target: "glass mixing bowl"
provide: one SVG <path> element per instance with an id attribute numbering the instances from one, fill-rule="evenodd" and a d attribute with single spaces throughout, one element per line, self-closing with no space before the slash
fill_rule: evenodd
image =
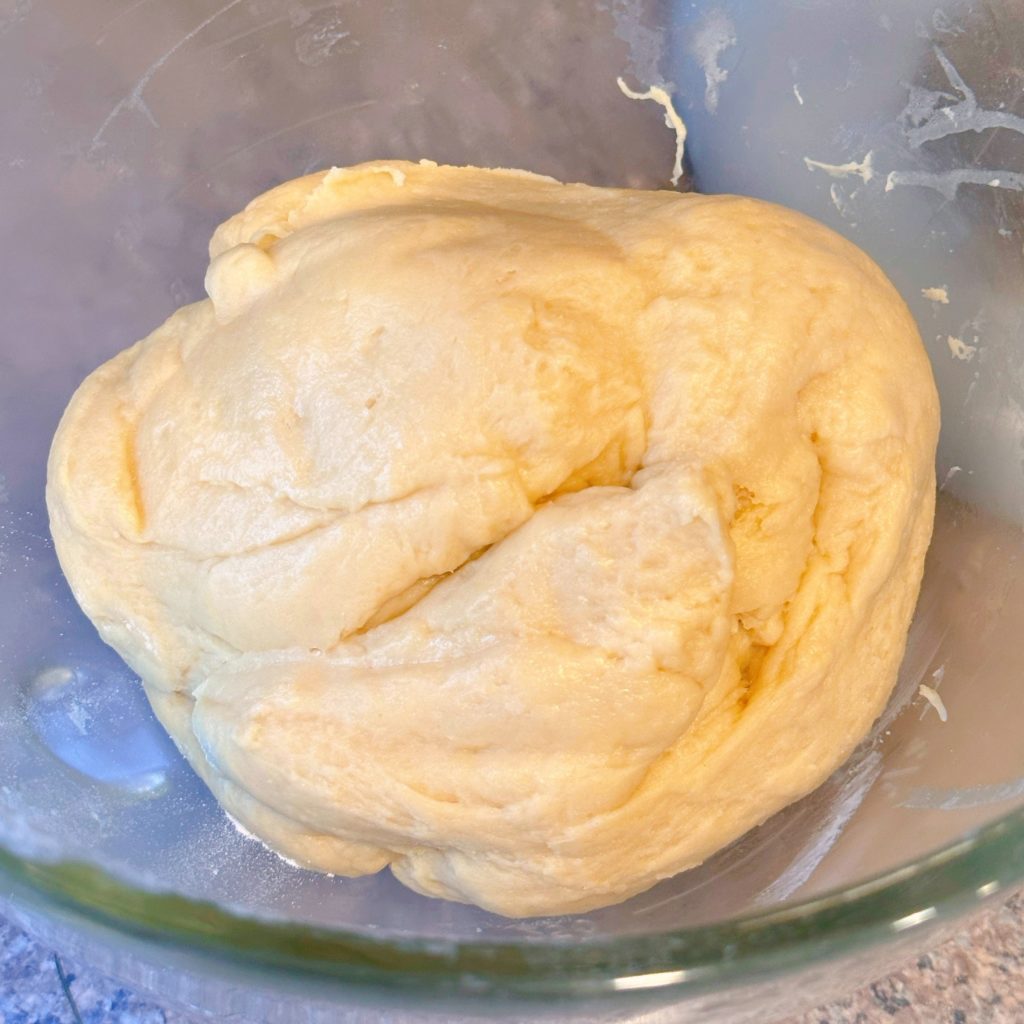
<path id="1" fill-rule="evenodd" d="M 520 2 L 256 0 L 5 0 L 0 6 L 3 264 L 0 345 L 0 887 L 6 911 L 44 937 L 139 985 L 217 1014 L 287 1022 L 370 1019 L 385 1006 L 395 1019 L 746 1020 L 766 1021 L 882 970 L 887 958 L 935 940 L 937 929 L 1024 876 L 1024 704 L 1019 695 L 1024 606 L 1021 521 L 1024 508 L 1024 362 L 1021 358 L 1024 205 L 1024 29 L 1017 1 L 870 0 Z M 385 876 L 346 881 L 295 870 L 234 830 L 155 724 L 137 683 L 72 602 L 49 541 L 42 493 L 48 442 L 71 391 L 91 369 L 200 294 L 207 238 L 215 225 L 269 185 L 316 168 L 387 156 L 517 167 L 600 184 L 667 188 L 676 142 L 657 105 L 625 98 L 616 77 L 635 90 L 664 85 L 689 125 L 689 180 L 702 191 L 748 193 L 805 210 L 851 238 L 879 260 L 911 305 L 933 360 L 944 407 L 935 538 L 899 684 L 889 708 L 852 760 L 821 788 L 705 863 L 620 906 L 578 916 L 516 921 L 411 894 Z M 919 692 L 922 682 L 938 692 L 946 719 Z"/>

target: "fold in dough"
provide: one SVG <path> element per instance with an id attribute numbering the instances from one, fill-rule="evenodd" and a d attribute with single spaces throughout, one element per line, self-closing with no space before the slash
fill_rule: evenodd
<path id="1" fill-rule="evenodd" d="M 388 866 L 412 888 L 517 916 L 581 911 L 624 899 L 704 858 L 817 785 L 845 759 L 883 707 L 896 676 L 931 530 L 938 405 L 928 362 L 908 310 L 878 268 L 853 245 L 799 214 L 751 199 L 591 188 L 518 172 L 373 162 L 301 178 L 265 193 L 214 233 L 205 300 L 181 309 L 149 336 L 95 371 L 74 395 L 52 446 L 47 494 L 56 549 L 77 599 L 105 638 L 141 676 L 157 714 L 228 812 L 277 850 L 315 869 L 355 875 Z"/>

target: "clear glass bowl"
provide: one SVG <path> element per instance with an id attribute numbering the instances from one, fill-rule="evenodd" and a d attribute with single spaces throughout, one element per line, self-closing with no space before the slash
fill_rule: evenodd
<path id="1" fill-rule="evenodd" d="M 933 940 L 936 929 L 1024 876 L 1024 703 L 1018 697 L 1024 614 L 1021 523 L 1024 506 L 1024 367 L 1020 341 L 1024 294 L 1024 119 L 1013 112 L 1024 92 L 1024 26 L 1016 0 L 987 3 L 847 0 L 530 2 L 231 0 L 18 0 L 0 5 L 0 82 L 3 92 L 0 414 L 0 888 L 7 912 L 125 978 L 217 1013 L 284 1021 L 337 1019 L 338 1007 L 388 1008 L 399 1019 L 512 1016 L 519 1019 L 767 1020 L 880 970 L 886 958 Z M 408 893 L 386 876 L 346 881 L 297 871 L 234 831 L 154 722 L 137 683 L 73 605 L 49 542 L 42 494 L 48 445 L 63 405 L 85 373 L 199 294 L 211 229 L 263 188 L 315 168 L 389 156 L 528 168 L 571 181 L 666 188 L 675 146 L 658 107 L 625 98 L 615 83 L 620 74 L 631 87 L 669 86 L 689 127 L 688 166 L 698 189 L 753 194 L 810 212 L 866 248 L 890 274 L 914 310 L 933 361 L 944 405 L 936 535 L 900 681 L 889 709 L 857 753 L 825 786 L 704 864 L 620 906 L 580 916 L 514 921 Z M 918 694 L 922 682 L 940 693 L 948 721 Z"/>

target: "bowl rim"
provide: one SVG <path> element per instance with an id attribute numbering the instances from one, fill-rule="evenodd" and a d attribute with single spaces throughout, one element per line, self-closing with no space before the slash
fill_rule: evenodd
<path id="1" fill-rule="evenodd" d="M 275 974 L 335 986 L 408 991 L 420 995 L 594 997 L 649 990 L 675 995 L 730 988 L 755 976 L 775 975 L 842 956 L 958 918 L 977 905 L 1024 882 L 1024 806 L 939 849 L 849 886 L 705 925 L 620 937 L 542 938 L 479 942 L 421 937 L 376 937 L 367 933 L 246 916 L 230 908 L 168 892 L 146 891 L 84 861 L 34 861 L 0 848 L 0 876 L 15 901 L 77 924 L 195 958 L 211 959 L 266 979 Z"/>

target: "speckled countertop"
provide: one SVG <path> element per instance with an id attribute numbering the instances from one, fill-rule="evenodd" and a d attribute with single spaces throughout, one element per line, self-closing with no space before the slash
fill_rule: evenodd
<path id="1" fill-rule="evenodd" d="M 842 999 L 784 1023 L 791 1024 L 1020 1024 L 1024 1021 L 1024 891 L 987 912 L 951 940 L 927 954 L 899 966 L 894 973 Z M 0 918 L 0 1024 L 200 1024 L 200 1018 L 170 1010 L 100 974 L 37 944 Z"/>

